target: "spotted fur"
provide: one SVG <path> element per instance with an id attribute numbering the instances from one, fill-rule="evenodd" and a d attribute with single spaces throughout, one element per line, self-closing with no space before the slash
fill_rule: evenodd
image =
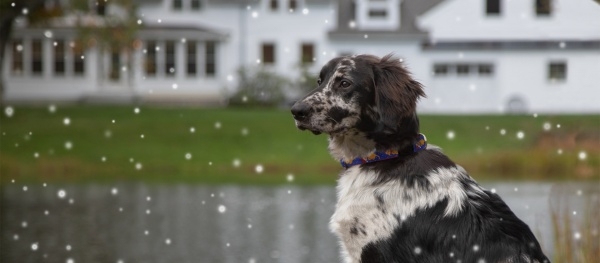
<path id="1" fill-rule="evenodd" d="M 518 219 L 499 196 L 480 187 L 463 168 L 453 162 L 435 146 L 416 153 L 411 150 L 419 132 L 419 121 L 415 111 L 418 99 L 425 96 L 422 86 L 411 77 L 400 61 L 389 55 L 382 58 L 369 55 L 335 58 L 326 64 L 319 74 L 318 87 L 294 105 L 292 110 L 298 129 L 309 130 L 316 134 L 325 133 L 329 135 L 329 151 L 335 159 L 350 159 L 367 156 L 375 151 L 399 150 L 399 158 L 353 166 L 341 172 L 337 187 L 338 201 L 329 227 L 339 237 L 343 260 L 348 263 L 391 262 L 468 262 L 505 263 L 536 263 L 549 262 L 528 226 Z"/>

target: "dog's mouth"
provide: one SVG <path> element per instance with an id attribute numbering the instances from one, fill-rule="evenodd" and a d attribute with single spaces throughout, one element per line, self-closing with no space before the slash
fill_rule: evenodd
<path id="1" fill-rule="evenodd" d="M 296 125 L 298 129 L 303 131 L 307 130 L 311 132 L 315 135 L 318 135 L 322 133 L 322 131 L 318 130 L 311 126 L 305 123 L 304 123 L 297 121 L 296 120 Z"/>

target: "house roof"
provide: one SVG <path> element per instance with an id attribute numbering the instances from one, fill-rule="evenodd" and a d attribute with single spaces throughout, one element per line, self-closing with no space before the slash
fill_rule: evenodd
<path id="1" fill-rule="evenodd" d="M 434 51 L 451 51 L 474 50 L 600 50 L 600 40 L 575 40 L 553 41 L 544 40 L 536 41 L 513 40 L 511 41 L 454 41 L 432 42 L 426 42 L 422 44 L 423 50 Z"/>
<path id="2" fill-rule="evenodd" d="M 362 30 L 358 28 L 350 28 L 349 23 L 354 19 L 355 15 L 353 13 L 352 1 L 338 1 L 338 21 L 337 28 L 329 32 L 330 37 L 335 37 L 346 38 L 362 37 L 366 34 L 377 37 L 417 37 L 421 38 L 427 36 L 427 32 L 417 27 L 416 20 L 419 16 L 423 14 L 445 0 L 402 0 L 399 7 L 400 15 L 399 27 L 395 30 Z"/>

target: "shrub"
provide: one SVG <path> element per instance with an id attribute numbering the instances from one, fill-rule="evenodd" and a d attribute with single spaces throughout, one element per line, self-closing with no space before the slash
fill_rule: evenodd
<path id="1" fill-rule="evenodd" d="M 239 85 L 237 90 L 229 99 L 229 104 L 233 106 L 262 106 L 271 107 L 281 105 L 285 99 L 284 92 L 285 88 L 290 85 L 290 81 L 284 77 L 262 67 L 255 68 L 247 67 L 243 67 L 238 70 Z"/>

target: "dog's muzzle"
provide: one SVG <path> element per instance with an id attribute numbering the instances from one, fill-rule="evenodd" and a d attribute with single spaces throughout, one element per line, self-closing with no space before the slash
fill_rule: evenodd
<path id="1" fill-rule="evenodd" d="M 312 110 L 310 105 L 302 101 L 298 101 L 292 106 L 291 111 L 292 114 L 295 120 L 300 121 L 304 121 L 308 119 L 310 117 Z"/>
<path id="2" fill-rule="evenodd" d="M 317 130 L 310 126 L 309 121 L 313 111 L 312 107 L 309 104 L 302 101 L 298 101 L 292 106 L 291 111 L 293 117 L 296 121 L 297 127 L 301 130 L 310 130 L 313 134 L 317 135 L 322 132 Z"/>

